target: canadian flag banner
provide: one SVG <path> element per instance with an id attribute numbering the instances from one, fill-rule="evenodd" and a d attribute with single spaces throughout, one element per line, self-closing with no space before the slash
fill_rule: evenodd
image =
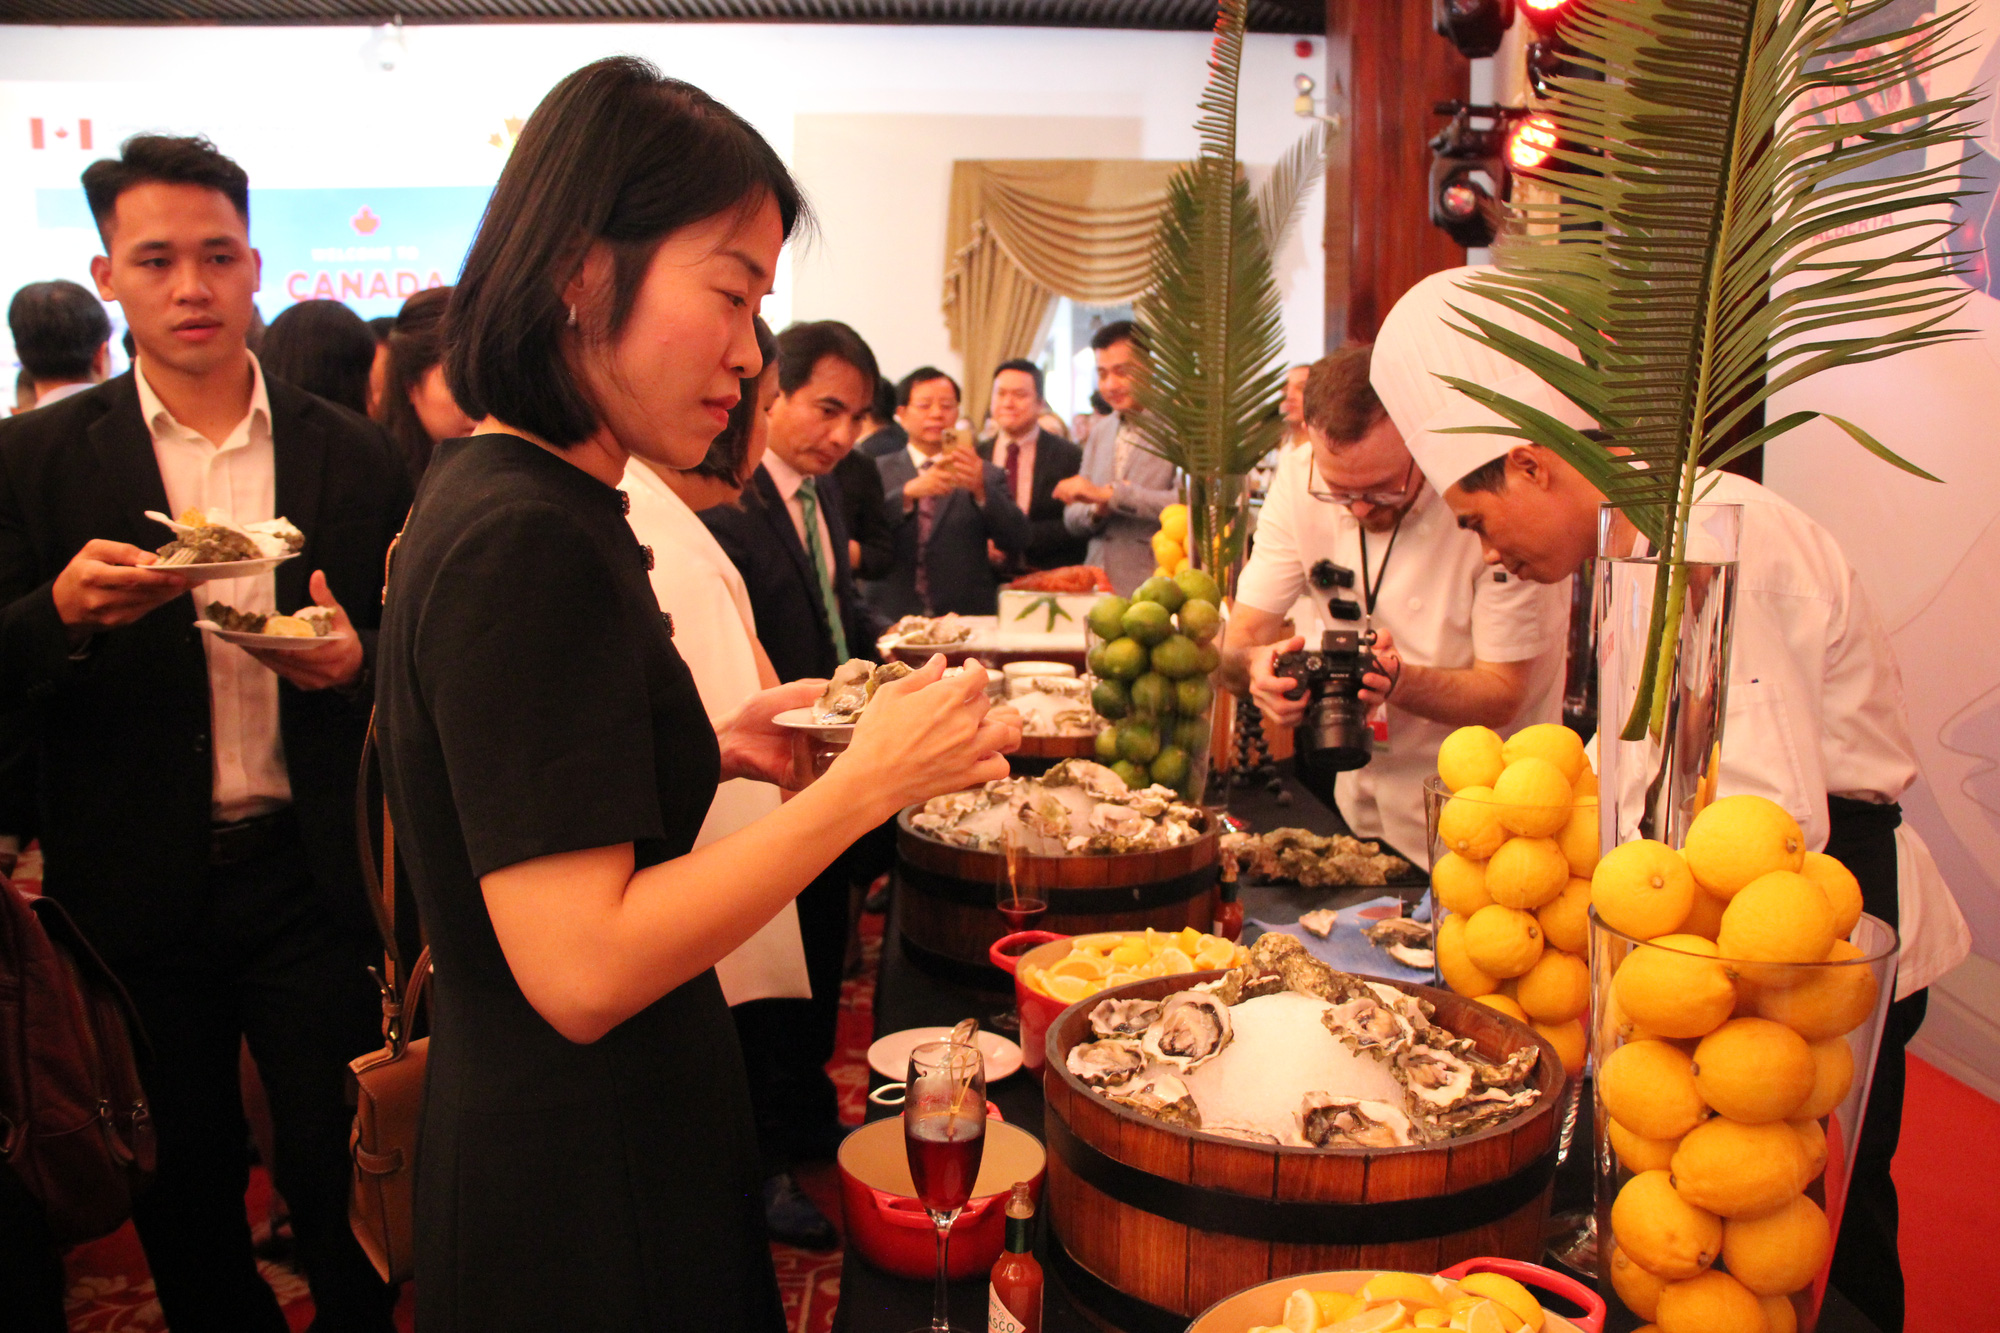
<path id="1" fill-rule="evenodd" d="M 37 150 L 65 146 L 88 150 L 93 149 L 92 121 L 87 118 L 74 121 L 49 121 L 36 117 L 29 120 L 31 148 Z"/>

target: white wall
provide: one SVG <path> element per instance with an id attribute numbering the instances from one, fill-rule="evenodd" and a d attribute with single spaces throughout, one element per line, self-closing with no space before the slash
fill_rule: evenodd
<path id="1" fill-rule="evenodd" d="M 36 228 L 34 189 L 74 186 L 80 168 L 138 129 L 206 132 L 264 188 L 491 184 L 505 157 L 489 140 L 523 117 L 564 73 L 603 55 L 633 52 L 706 89 L 750 120 L 792 161 L 801 117 L 896 116 L 924 126 L 921 142 L 885 143 L 882 162 L 917 168 L 874 172 L 861 187 L 874 196 L 881 216 L 872 225 L 851 206 L 857 181 L 810 181 L 828 197 L 830 226 L 766 307 L 776 324 L 793 317 L 850 317 L 878 347 L 888 370 L 925 359 L 956 370 L 939 307 L 949 162 L 954 157 L 1100 156 L 1108 145 L 1144 158 L 1182 158 L 1196 148 L 1191 127 L 1210 43 L 1207 34 L 1101 30 L 793 25 L 523 25 L 407 27 L 407 57 L 391 75 L 367 67 L 362 54 L 373 35 L 367 28 L 7 28 L 0 65 L 0 294 L 33 280 L 64 275 L 83 282 L 94 239 L 86 232 L 47 233 Z M 1272 162 L 1306 127 L 1291 111 L 1294 74 L 1323 75 L 1323 52 L 1298 59 L 1291 37 L 1250 37 L 1242 85 L 1240 157 L 1253 166 Z M 1323 349 L 1322 207 L 1317 193 L 1280 258 L 1289 358 L 1312 359 Z M 28 118 L 53 124 L 91 118 L 96 150 L 84 153 L 70 140 L 30 150 Z M 1050 127 L 1085 121 L 1114 129 L 1067 138 Z M 930 239 L 921 249 L 881 243 L 891 233 Z M 264 313 L 273 315 L 286 298 L 267 282 Z"/>

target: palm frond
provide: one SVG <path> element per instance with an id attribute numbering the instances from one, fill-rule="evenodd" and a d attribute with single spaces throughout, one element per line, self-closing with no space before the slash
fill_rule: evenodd
<path id="1" fill-rule="evenodd" d="M 1324 173 L 1327 147 L 1326 124 L 1322 121 L 1317 123 L 1282 155 L 1256 193 L 1255 205 L 1266 252 L 1275 256 L 1285 236 L 1296 222 L 1313 185 Z"/>

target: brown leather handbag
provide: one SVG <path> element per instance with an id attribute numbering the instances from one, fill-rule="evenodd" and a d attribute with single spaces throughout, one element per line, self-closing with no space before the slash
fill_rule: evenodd
<path id="1" fill-rule="evenodd" d="M 382 971 L 371 969 L 381 989 L 384 1048 L 349 1062 L 356 1089 L 356 1114 L 350 1140 L 354 1170 L 349 1219 L 356 1238 L 384 1280 L 393 1283 L 411 1280 L 414 1266 L 414 1168 L 423 1104 L 428 1038 L 410 1039 L 410 1030 L 430 977 L 430 954 L 427 945 L 399 987 L 400 959 L 394 926 L 395 898 L 394 833 L 385 801 L 382 811 L 381 869 L 378 876 L 369 836 L 370 793 L 375 747 L 374 725 L 371 717 L 357 790 L 357 835 L 361 843 L 364 874 L 385 953 Z"/>

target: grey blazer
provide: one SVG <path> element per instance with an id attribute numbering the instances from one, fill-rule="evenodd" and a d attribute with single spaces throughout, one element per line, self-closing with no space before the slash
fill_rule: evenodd
<path id="1" fill-rule="evenodd" d="M 1130 448 L 1122 471 L 1117 466 L 1117 436 L 1123 417 L 1116 412 L 1098 421 L 1085 442 L 1081 475 L 1097 485 L 1109 485 L 1114 493 L 1107 513 L 1100 518 L 1092 505 L 1078 501 L 1067 506 L 1064 521 L 1071 531 L 1090 538 L 1086 563 L 1105 568 L 1115 592 L 1127 596 L 1157 568 L 1150 545 L 1162 509 L 1178 500 L 1178 471 L 1172 464 L 1137 446 Z"/>
<path id="2" fill-rule="evenodd" d="M 916 506 L 904 503 L 903 488 L 918 472 L 906 447 L 875 460 L 882 477 L 886 516 L 895 535 L 895 561 L 887 575 L 861 584 L 863 594 L 877 611 L 892 618 L 915 614 L 991 615 L 996 612 L 1000 578 L 987 557 L 988 540 L 1012 556 L 1025 549 L 1030 525 L 1009 493 L 1004 472 L 992 463 L 984 463 L 985 503 L 980 506 L 968 491 L 954 490 L 942 498 L 926 550 L 918 551 L 919 516 Z M 921 557 L 927 570 L 929 605 L 924 605 L 916 590 L 916 568 Z"/>

